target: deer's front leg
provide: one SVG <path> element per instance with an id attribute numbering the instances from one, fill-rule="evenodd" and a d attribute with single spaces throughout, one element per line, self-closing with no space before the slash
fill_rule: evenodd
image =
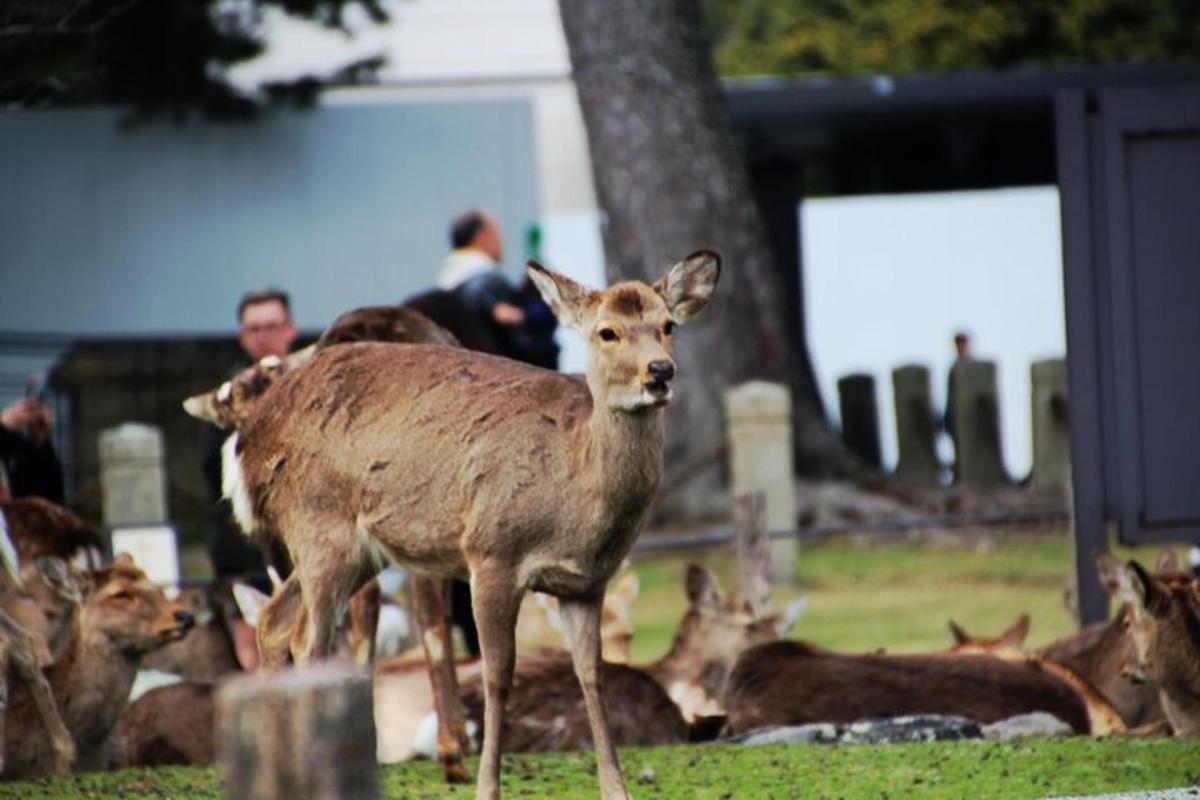
<path id="1" fill-rule="evenodd" d="M 476 794 L 477 800 L 497 800 L 500 796 L 500 746 L 503 730 L 504 707 L 511 687 L 515 660 L 515 626 L 522 593 L 517 587 L 515 574 L 507 568 L 484 565 L 471 570 L 472 607 L 480 638 L 485 698 L 484 735 Z"/>
<path id="2" fill-rule="evenodd" d="M 412 578 L 412 596 L 415 623 L 426 657 L 434 704 L 438 720 L 437 749 L 447 783 L 465 783 L 470 781 L 470 775 L 464 761 L 464 754 L 467 748 L 464 713 L 456 676 L 449 616 L 448 581 L 414 574 Z"/>
<path id="3" fill-rule="evenodd" d="M 594 599 L 581 601 L 560 599 L 560 610 L 565 636 L 571 652 L 575 671 L 583 692 L 595 749 L 602 799 L 607 800 L 628 800 L 629 796 L 623 779 L 617 754 L 609 732 L 606 716 L 600 695 L 600 622 L 603 594 Z"/>

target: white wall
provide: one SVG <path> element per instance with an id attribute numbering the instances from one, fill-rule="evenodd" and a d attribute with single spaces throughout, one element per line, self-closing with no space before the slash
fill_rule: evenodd
<path id="1" fill-rule="evenodd" d="M 1033 360 L 1064 355 L 1065 343 L 1058 189 L 1051 187 L 808 200 L 801 207 L 806 314 L 811 353 L 827 408 L 837 418 L 836 380 L 849 372 L 868 372 L 876 378 L 884 460 L 890 467 L 897 459 L 890 370 L 906 362 L 930 366 L 935 408 L 944 409 L 946 371 L 953 357 L 952 334 L 960 328 L 972 332 L 977 356 L 997 361 L 1004 456 L 1013 477 L 1025 476 L 1031 463 L 1029 365 Z"/>

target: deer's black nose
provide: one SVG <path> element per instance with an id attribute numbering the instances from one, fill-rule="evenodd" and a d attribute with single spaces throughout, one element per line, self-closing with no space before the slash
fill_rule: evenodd
<path id="1" fill-rule="evenodd" d="M 194 618 L 191 613 L 184 611 L 177 611 L 175 614 L 175 618 L 183 630 L 187 630 L 194 626 Z"/>
<path id="2" fill-rule="evenodd" d="M 653 361 L 648 365 L 648 369 L 653 379 L 658 382 L 665 382 L 669 381 L 674 377 L 675 371 L 675 366 L 671 361 L 665 360 Z"/>

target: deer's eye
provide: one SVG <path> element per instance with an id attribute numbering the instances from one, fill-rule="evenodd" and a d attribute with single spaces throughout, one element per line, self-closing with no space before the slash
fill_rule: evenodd
<path id="1" fill-rule="evenodd" d="M 663 328 L 664 335 L 669 336 L 673 334 L 675 327 L 675 323 L 669 319 L 664 325 Z"/>
<path id="2" fill-rule="evenodd" d="M 607 327 L 599 330 L 598 335 L 603 341 L 610 342 L 615 342 L 619 338 L 616 332 L 612 329 Z"/>

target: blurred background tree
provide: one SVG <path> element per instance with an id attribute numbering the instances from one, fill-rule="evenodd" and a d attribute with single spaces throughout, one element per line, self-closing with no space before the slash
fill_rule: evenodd
<path id="1" fill-rule="evenodd" d="M 144 114 L 167 113 L 179 115 L 198 109 L 211 118 L 235 118 L 249 116 L 261 103 L 235 89 L 224 79 L 226 67 L 261 53 L 261 13 L 267 5 L 333 28 L 341 28 L 346 7 L 354 3 L 379 23 L 387 18 L 378 0 L 5 0 L 0 5 L 0 105 L 29 108 L 107 104 L 126 105 Z M 322 82 L 314 76 L 263 87 L 267 97 L 303 102 L 312 101 Z M 378 63 L 368 60 L 349 64 L 332 82 L 349 82 L 371 71 Z"/>
<path id="2" fill-rule="evenodd" d="M 1200 57 L 1200 4 L 1194 0 L 707 0 L 706 9 L 707 26 L 714 41 L 718 70 L 725 75 L 757 75 L 820 72 L 838 73 L 939 71 L 1020 66 L 1177 60 Z"/>

